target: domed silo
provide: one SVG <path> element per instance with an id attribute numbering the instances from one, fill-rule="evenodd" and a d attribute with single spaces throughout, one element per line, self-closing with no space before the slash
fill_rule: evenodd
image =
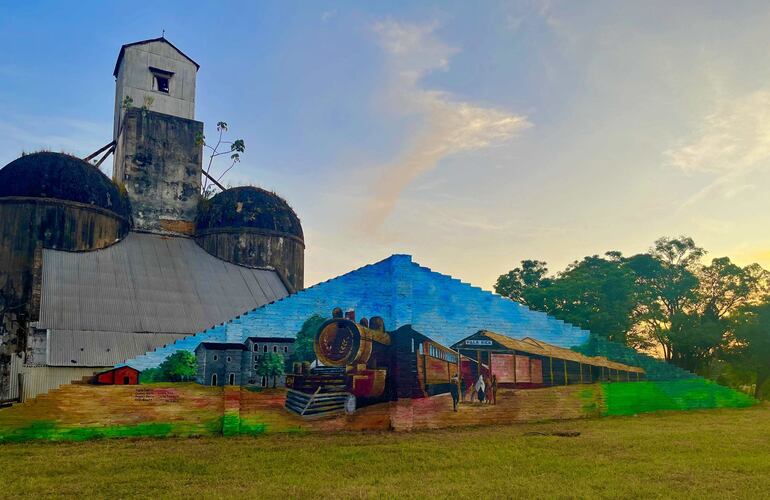
<path id="1" fill-rule="evenodd" d="M 40 248 L 49 248 L 70 251 L 87 251 L 106 247 L 121 239 L 129 230 L 129 208 L 127 199 L 110 179 L 95 167 L 78 158 L 58 153 L 42 152 L 23 156 L 0 169 L 0 301 L 5 309 L 35 321 L 38 311 L 32 295 L 33 273 L 39 271 Z"/>
<path id="2" fill-rule="evenodd" d="M 228 189 L 219 193 L 211 199 L 202 202 L 196 226 L 196 240 L 200 246 L 213 255 L 236 264 L 253 267 L 269 267 L 277 270 L 295 291 L 303 289 L 304 271 L 304 236 L 299 218 L 284 199 L 273 193 L 260 188 L 247 186 Z"/>

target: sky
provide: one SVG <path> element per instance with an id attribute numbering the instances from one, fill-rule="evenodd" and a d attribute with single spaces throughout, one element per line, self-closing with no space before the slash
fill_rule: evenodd
<path id="1" fill-rule="evenodd" d="M 523 259 L 545 260 L 553 272 L 584 256 L 618 250 L 629 255 L 647 250 L 658 237 L 688 235 L 709 251 L 707 258 L 728 256 L 741 265 L 757 262 L 770 269 L 770 3 L 763 1 L 613 1 L 205 2 L 16 2 L 0 0 L 0 153 L 0 166 L 39 148 L 85 156 L 111 140 L 114 99 L 113 67 L 122 44 L 164 35 L 201 65 L 197 80 L 196 115 L 211 136 L 218 121 L 227 121 L 232 138 L 242 138 L 247 146 L 241 162 L 223 181 L 229 185 L 254 184 L 274 191 L 287 199 L 301 217 L 306 239 L 306 285 L 314 284 L 399 252 L 412 255 L 415 262 L 487 289 Z"/>

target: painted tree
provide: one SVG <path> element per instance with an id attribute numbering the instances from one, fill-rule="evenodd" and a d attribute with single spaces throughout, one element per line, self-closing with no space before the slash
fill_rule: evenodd
<path id="1" fill-rule="evenodd" d="M 257 367 L 256 372 L 259 376 L 263 376 L 268 378 L 272 378 L 273 382 L 273 388 L 276 388 L 277 384 L 277 378 L 285 374 L 285 361 L 283 355 L 279 353 L 267 353 L 260 358 Z"/>
<path id="2" fill-rule="evenodd" d="M 170 381 L 175 382 L 192 380 L 195 377 L 197 369 L 197 361 L 195 355 L 187 351 L 178 351 L 167 357 L 159 367 L 160 374 L 164 381 Z"/>
<path id="3" fill-rule="evenodd" d="M 313 347 L 316 333 L 325 319 L 319 315 L 315 314 L 305 320 L 299 332 L 297 333 L 294 345 L 293 360 L 300 362 L 308 361 L 311 362 L 317 358 Z"/>

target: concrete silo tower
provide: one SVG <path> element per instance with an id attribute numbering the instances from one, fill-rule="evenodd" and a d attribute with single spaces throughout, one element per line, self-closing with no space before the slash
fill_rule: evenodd
<path id="1" fill-rule="evenodd" d="M 114 71 L 116 82 L 114 137 L 116 143 L 113 179 L 120 186 L 124 186 L 131 201 L 132 226 L 135 230 L 159 233 L 192 235 L 194 231 L 197 206 L 200 194 L 202 147 L 195 139 L 203 132 L 203 123 L 194 120 L 196 76 L 199 65 L 163 37 L 122 45 Z"/>

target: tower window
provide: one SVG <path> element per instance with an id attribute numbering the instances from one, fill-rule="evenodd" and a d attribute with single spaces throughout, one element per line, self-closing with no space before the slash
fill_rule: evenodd
<path id="1" fill-rule="evenodd" d="M 157 75 L 155 77 L 156 89 L 161 92 L 165 93 L 169 93 L 169 78 Z"/>
<path id="2" fill-rule="evenodd" d="M 150 70 L 153 76 L 153 87 L 156 91 L 168 94 L 170 91 L 170 80 L 174 74 L 173 72 L 157 68 L 151 67 L 150 66 Z"/>

